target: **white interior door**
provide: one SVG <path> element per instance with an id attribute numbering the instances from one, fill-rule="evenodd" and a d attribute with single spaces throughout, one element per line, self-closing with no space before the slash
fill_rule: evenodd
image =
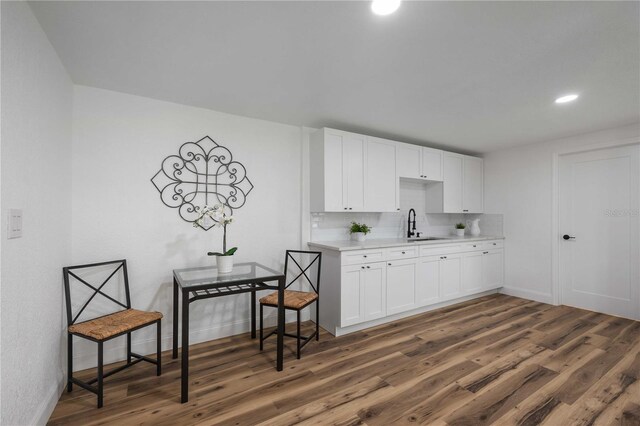
<path id="1" fill-rule="evenodd" d="M 561 303 L 577 307 L 624 317 L 640 319 L 639 279 L 640 273 L 639 250 L 640 230 L 639 205 L 640 179 L 639 172 L 640 148 L 636 145 L 561 156 L 559 164 L 559 272 L 561 292 Z"/>

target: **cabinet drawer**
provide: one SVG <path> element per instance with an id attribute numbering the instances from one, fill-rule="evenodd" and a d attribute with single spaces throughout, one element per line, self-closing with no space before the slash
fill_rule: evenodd
<path id="1" fill-rule="evenodd" d="M 454 245 L 450 245 L 446 246 L 440 245 L 426 245 L 420 247 L 420 256 L 438 256 L 444 254 L 454 253 L 462 251 L 461 245 L 458 244 Z"/>
<path id="2" fill-rule="evenodd" d="M 462 245 L 462 251 L 466 252 L 473 251 L 477 251 L 482 250 L 486 248 L 486 242 L 482 241 L 475 241 L 477 242 L 472 242 L 466 243 Z"/>
<path id="3" fill-rule="evenodd" d="M 386 256 L 386 260 L 393 260 L 398 259 L 418 257 L 418 247 L 411 246 L 409 247 L 399 247 L 387 249 Z"/>
<path id="4" fill-rule="evenodd" d="M 378 250 L 368 250 L 347 252 L 342 254 L 342 266 L 349 265 L 365 263 L 378 262 L 384 260 L 384 249 Z"/>
<path id="5" fill-rule="evenodd" d="M 504 247 L 504 240 L 492 240 L 484 243 L 484 248 L 487 249 L 499 249 Z"/>

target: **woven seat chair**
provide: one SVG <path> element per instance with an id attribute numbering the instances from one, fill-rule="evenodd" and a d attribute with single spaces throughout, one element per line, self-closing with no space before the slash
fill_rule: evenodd
<path id="1" fill-rule="evenodd" d="M 284 306 L 286 310 L 294 310 L 297 314 L 297 334 L 284 333 L 285 336 L 297 339 L 297 359 L 300 359 L 301 353 L 301 349 L 314 337 L 319 341 L 319 292 L 322 252 L 287 250 L 286 252 L 284 269 L 285 279 L 288 279 L 289 265 L 289 259 L 293 262 L 297 268 L 294 278 L 286 283 L 284 295 Z M 315 330 L 310 336 L 301 336 L 301 310 L 315 302 L 316 308 Z M 263 342 L 278 330 L 274 330 L 264 337 L 263 316 L 264 306 L 278 308 L 278 292 L 274 292 L 258 300 L 260 303 L 260 350 L 263 351 Z M 309 292 L 288 290 L 290 286 L 303 276 L 313 291 Z M 306 255 L 311 257 L 310 261 L 304 266 L 294 258 L 293 254 Z M 317 261 L 317 273 L 315 279 L 315 283 L 310 279 L 307 273 Z"/>
<path id="2" fill-rule="evenodd" d="M 126 259 L 106 262 L 66 267 L 63 268 L 67 317 L 68 323 L 68 369 L 67 392 L 71 392 L 74 384 L 96 394 L 98 408 L 103 407 L 103 382 L 104 378 L 121 371 L 141 361 L 145 361 L 156 365 L 156 375 L 161 376 L 161 326 L 162 314 L 158 312 L 139 311 L 131 308 L 130 295 Z M 97 377 L 86 382 L 73 377 L 73 335 L 98 343 L 98 354 Z M 131 332 L 153 324 L 157 324 L 157 353 L 156 360 L 131 352 Z M 103 370 L 103 342 L 127 334 L 127 363 L 106 373 Z M 98 294 L 125 309 L 113 313 L 81 322 L 76 322 L 82 313 Z M 93 293 L 76 313 L 72 313 L 71 286 L 72 282 L 77 282 L 89 288 Z M 126 302 L 122 303 L 102 291 L 104 287 L 120 270 L 122 272 Z M 100 285 L 96 286 L 90 283 L 79 275 L 81 271 L 85 272 L 111 266 L 115 268 Z"/>

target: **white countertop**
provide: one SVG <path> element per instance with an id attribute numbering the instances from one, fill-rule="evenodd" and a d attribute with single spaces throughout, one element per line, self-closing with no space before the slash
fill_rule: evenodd
<path id="1" fill-rule="evenodd" d="M 411 241 L 404 238 L 400 239 L 373 239 L 362 242 L 346 240 L 334 241 L 328 241 L 308 242 L 308 246 L 314 248 L 326 249 L 338 251 L 343 251 L 369 249 L 394 247 L 410 245 L 430 245 L 447 244 L 500 239 L 504 239 L 504 236 L 479 235 L 481 236 L 471 236 L 457 237 L 453 236 L 445 237 L 438 237 L 443 239 L 424 241 Z"/>

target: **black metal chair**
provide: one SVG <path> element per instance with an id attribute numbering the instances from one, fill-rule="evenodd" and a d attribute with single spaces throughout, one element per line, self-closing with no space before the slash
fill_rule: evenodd
<path id="1" fill-rule="evenodd" d="M 285 288 L 284 299 L 284 306 L 286 310 L 293 310 L 297 312 L 297 334 L 285 333 L 285 336 L 297 339 L 297 359 L 300 359 L 301 349 L 314 337 L 319 341 L 319 293 L 322 252 L 307 251 L 287 250 L 286 252 L 284 269 L 285 279 L 288 279 L 289 265 L 289 259 L 297 266 L 296 275 L 291 281 L 287 281 Z M 301 336 L 301 310 L 315 302 L 316 304 L 316 310 L 315 331 L 309 336 Z M 263 306 L 278 308 L 278 293 L 274 292 L 260 299 L 260 350 L 263 351 L 263 342 L 272 335 L 276 333 L 275 329 L 264 337 L 263 316 Z M 303 276 L 312 288 L 312 292 L 297 291 L 288 289 L 291 285 Z M 309 263 L 303 267 L 291 254 L 307 255 L 311 256 Z M 307 274 L 307 273 L 317 261 L 317 276 L 314 284 Z"/>
<path id="2" fill-rule="evenodd" d="M 141 361 L 145 361 L 156 365 L 156 375 L 161 376 L 161 324 L 162 314 L 158 312 L 150 312 L 131 309 L 130 296 L 126 260 L 113 261 L 65 267 L 63 269 L 68 327 L 68 369 L 67 392 L 71 392 L 74 383 L 83 388 L 97 395 L 97 405 L 100 409 L 103 405 L 103 382 L 104 378 L 121 371 Z M 98 343 L 98 350 L 97 377 L 87 382 L 82 381 L 73 377 L 73 335 Z M 157 324 L 157 360 L 131 352 L 131 332 L 153 324 Z M 103 342 L 127 334 L 127 363 L 106 373 L 103 372 Z M 93 299 L 98 294 L 125 309 L 113 313 L 77 323 L 76 322 Z M 72 313 L 70 282 L 70 277 L 89 288 L 93 293 L 76 313 Z M 122 269 L 126 302 L 123 303 L 102 291 L 103 287 Z M 79 270 L 87 270 L 105 267 L 113 264 L 115 268 L 99 286 L 93 285 L 79 275 Z M 97 382 L 97 386 L 92 385 Z"/>

